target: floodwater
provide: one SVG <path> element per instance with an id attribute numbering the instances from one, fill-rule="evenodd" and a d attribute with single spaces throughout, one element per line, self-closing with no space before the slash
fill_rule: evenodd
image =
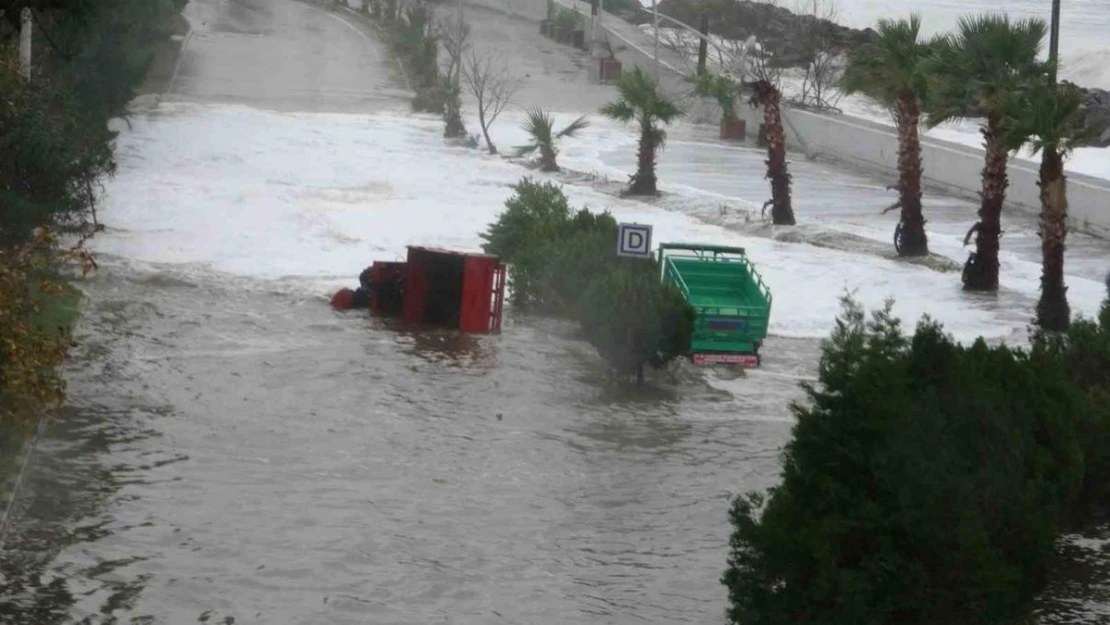
<path id="1" fill-rule="evenodd" d="M 793 363 L 812 361 L 811 344 L 787 340 L 768 345 L 766 370 L 742 400 L 708 386 L 680 368 L 656 377 L 648 390 L 608 386 L 595 356 L 560 323 L 511 316 L 501 337 L 407 331 L 359 314 L 335 314 L 319 301 L 247 281 L 213 277 L 197 281 L 118 267 L 89 281 L 90 305 L 70 377 L 72 403 L 37 448 L 0 561 L 4 576 L 0 623 L 126 622 L 347 623 L 546 623 L 721 622 L 726 596 L 717 579 L 726 564 L 728 502 L 739 491 L 770 486 L 778 473 L 777 455 L 791 425 L 782 396 L 796 393 Z"/>
<path id="2" fill-rule="evenodd" d="M 70 402 L 38 442 L 6 525 L 0 557 L 0 624 L 192 623 L 338 624 L 345 623 L 723 623 L 726 594 L 719 582 L 727 554 L 729 500 L 736 494 L 773 485 L 792 422 L 787 402 L 802 395 L 797 383 L 814 375 L 818 342 L 769 337 L 762 369 L 727 381 L 679 367 L 654 375 L 648 388 L 635 390 L 609 384 L 596 356 L 564 323 L 508 313 L 500 336 L 461 336 L 452 332 L 415 331 L 357 313 L 337 314 L 305 283 L 232 277 L 193 266 L 144 264 L 102 255 L 103 270 L 81 283 L 88 300 L 68 370 Z M 387 91 L 383 52 L 365 32 L 309 6 L 283 0 L 194 0 L 187 10 L 196 29 L 170 99 L 240 103 L 283 110 L 363 110 L 398 96 Z M 20 468 L 5 448 L 2 484 Z M 1085 584 L 1061 578 L 1060 602 Z"/>

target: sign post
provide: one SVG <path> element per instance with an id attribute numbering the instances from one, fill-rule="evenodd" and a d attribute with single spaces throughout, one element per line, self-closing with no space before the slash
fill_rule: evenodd
<path id="1" fill-rule="evenodd" d="M 618 257 L 645 258 L 651 258 L 651 240 L 652 226 L 648 225 L 619 223 L 617 253 Z"/>

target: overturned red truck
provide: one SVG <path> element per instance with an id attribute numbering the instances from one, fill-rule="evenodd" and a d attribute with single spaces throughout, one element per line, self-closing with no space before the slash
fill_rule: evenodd
<path id="1" fill-rule="evenodd" d="M 359 276 L 360 286 L 357 290 L 343 288 L 332 297 L 331 304 L 335 309 L 368 308 L 375 314 L 401 318 L 405 323 L 455 328 L 466 333 L 500 333 L 506 274 L 506 267 L 497 256 L 418 246 L 407 246 L 407 261 L 376 261 Z"/>

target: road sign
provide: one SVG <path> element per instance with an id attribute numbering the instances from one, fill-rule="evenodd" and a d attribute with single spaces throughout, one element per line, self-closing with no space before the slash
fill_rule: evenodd
<path id="1" fill-rule="evenodd" d="M 652 225 L 622 224 L 619 227 L 617 254 L 620 257 L 651 258 L 651 239 Z"/>

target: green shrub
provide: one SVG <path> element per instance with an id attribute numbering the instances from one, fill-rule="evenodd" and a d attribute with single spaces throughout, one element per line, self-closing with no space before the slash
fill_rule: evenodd
<path id="1" fill-rule="evenodd" d="M 1075 501 L 1085 479 L 1081 425 L 1090 419 L 1090 406 L 1065 367 L 1050 365 L 1048 349 L 1025 352 L 978 342 L 969 347 L 957 346 L 936 324 L 924 319 L 911 339 L 903 336 L 888 307 L 867 321 L 859 305 L 845 299 L 845 310 L 821 356 L 818 386 L 805 386 L 809 402 L 792 406 L 798 421 L 785 451 L 781 485 L 764 494 L 752 493 L 735 501 L 730 513 L 734 529 L 728 568 L 721 580 L 729 590 L 731 622 L 744 624 L 875 625 L 1006 623 L 1023 613 L 1036 590 L 1042 586 L 1060 522 Z"/>
<path id="2" fill-rule="evenodd" d="M 98 181 L 115 168 L 109 119 L 126 113 L 125 108 L 148 71 L 158 45 L 168 39 L 174 18 L 185 5 L 185 0 L 107 0 L 67 2 L 32 0 L 8 8 L 7 20 L 0 24 L 0 36 L 9 44 L 0 48 L 0 89 L 5 95 L 0 107 L 0 420 L 31 418 L 39 408 L 64 398 L 64 380 L 53 370 L 63 359 L 70 342 L 65 328 L 74 321 L 76 296 L 56 274 L 61 266 L 75 260 L 87 272 L 96 266 L 82 246 L 84 240 L 98 230 L 94 210 Z M 33 10 L 35 26 L 32 80 L 20 76 L 17 49 L 18 8 L 24 4 Z M 78 239 L 75 248 L 60 241 Z"/>
<path id="3" fill-rule="evenodd" d="M 659 266 L 654 260 L 620 259 L 615 254 L 618 224 L 609 213 L 596 214 L 584 209 L 573 213 L 562 190 L 554 183 L 537 183 L 526 178 L 513 187 L 515 194 L 506 201 L 506 209 L 483 236 L 485 252 L 500 256 L 512 265 L 509 275 L 510 299 L 514 306 L 546 314 L 558 315 L 579 321 L 586 336 L 613 369 L 622 374 L 635 374 L 641 379 L 645 363 L 658 367 L 687 352 L 695 314 L 677 291 L 661 282 Z"/>
<path id="4" fill-rule="evenodd" d="M 1107 276 L 1107 296 L 1097 320 L 1080 319 L 1073 321 L 1067 333 L 1059 334 L 1037 332 L 1034 337 L 1032 352 L 1040 367 L 1060 367 L 1077 386 L 1086 403 L 1078 428 L 1086 466 L 1085 477 L 1079 505 L 1072 516 L 1072 521 L 1081 522 L 1110 502 L 1110 276 Z"/>

